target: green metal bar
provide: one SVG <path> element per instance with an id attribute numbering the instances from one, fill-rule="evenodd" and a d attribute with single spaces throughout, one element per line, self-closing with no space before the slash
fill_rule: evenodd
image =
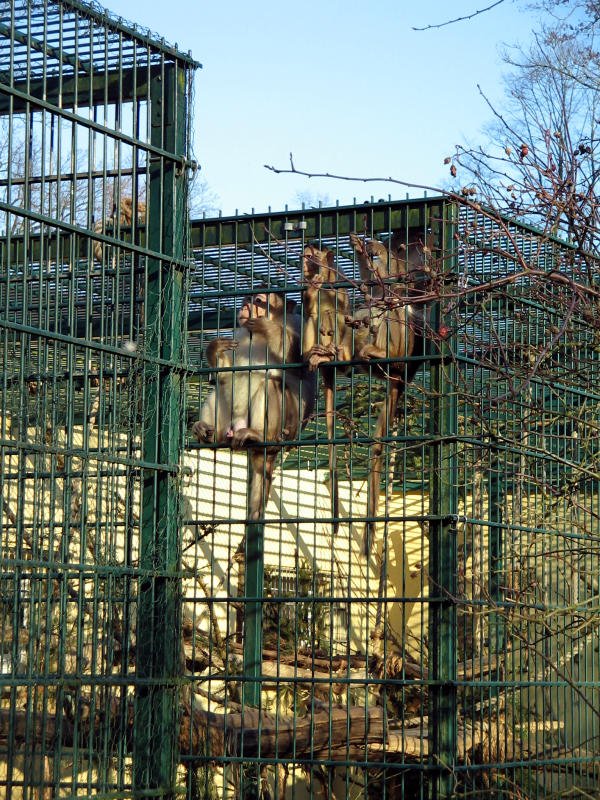
<path id="1" fill-rule="evenodd" d="M 180 620 L 181 603 L 179 529 L 179 485 L 168 470 L 147 470 L 143 481 L 140 566 L 144 569 L 153 568 L 168 574 L 140 580 L 137 631 L 137 670 L 139 678 L 157 678 L 157 686 L 139 686 L 136 695 L 136 715 L 134 735 L 134 787 L 149 797 L 174 797 L 178 738 L 178 702 L 181 667 L 179 657 L 181 629 Z M 182 442 L 183 386 L 181 373 L 171 369 L 157 369 L 148 363 L 146 371 L 144 454 L 147 460 L 171 464 L 179 463 Z M 180 360 L 182 350 L 183 274 L 170 262 L 149 258 L 146 303 L 147 351 L 157 357 Z M 153 247 L 181 259 L 185 252 L 184 173 L 178 172 L 174 159 L 153 160 L 150 166 L 149 199 L 149 236 Z M 186 152 L 186 72 L 177 66 L 167 65 L 162 73 L 153 77 L 151 85 L 152 141 L 176 153 Z"/>
<path id="2" fill-rule="evenodd" d="M 25 45 L 32 50 L 45 54 L 73 67 L 77 70 L 88 72 L 92 71 L 92 65 L 88 62 L 75 58 L 68 53 L 60 50 L 37 39 L 29 34 L 24 33 L 16 28 L 12 28 L 0 22 L 0 36 L 11 39 Z"/>
<path id="3" fill-rule="evenodd" d="M 248 600 L 245 606 L 244 631 L 244 675 L 247 680 L 244 681 L 242 694 L 244 703 L 257 708 L 260 703 L 260 692 L 261 688 L 260 679 L 262 668 L 262 600 L 264 589 L 264 523 L 250 523 L 246 526 L 245 577 L 246 575 L 245 593 Z"/>
<path id="4" fill-rule="evenodd" d="M 64 102 L 65 108 L 73 107 L 76 96 L 78 108 L 100 104 L 106 101 L 118 102 L 127 96 L 144 100 L 147 94 L 147 84 L 138 83 L 136 87 L 137 94 L 133 96 L 134 74 L 147 76 L 147 68 L 141 67 L 134 71 L 130 69 L 125 72 L 104 72 L 95 74 L 88 80 L 92 87 L 89 93 L 78 93 L 83 81 L 83 76 L 58 80 L 50 77 L 45 80 L 33 79 L 26 83 L 16 81 L 12 87 L 0 80 L 0 83 L 5 91 L 0 100 L 0 117 L 9 113 L 21 113 L 27 110 L 27 103 L 31 102 L 36 105 L 44 100 L 44 107 L 48 104 L 56 106 L 55 113 L 61 113 L 58 102 L 62 89 L 65 93 Z M 9 98 L 14 93 L 14 106 L 10 109 Z M 124 94 L 119 95 L 119 86 L 124 84 Z M 89 71 L 84 67 L 83 72 Z"/>
<path id="5" fill-rule="evenodd" d="M 430 546 L 429 627 L 430 631 L 429 652 L 430 701 L 429 724 L 431 779 L 429 794 L 431 800 L 453 797 L 455 779 L 453 773 L 456 758 L 457 730 L 456 666 L 457 658 L 456 578 L 457 566 L 457 530 L 458 512 L 456 435 L 458 431 L 456 392 L 456 367 L 451 357 L 451 344 L 442 338 L 437 344 L 431 339 L 428 347 L 443 356 L 432 360 L 430 371 L 431 379 L 431 434 L 433 438 L 430 447 Z M 445 241 L 448 253 L 452 247 L 454 224 L 454 207 L 448 204 L 445 211 Z M 442 311 L 440 302 L 431 310 L 431 330 L 439 331 Z"/>
<path id="6" fill-rule="evenodd" d="M 172 157 L 168 151 L 125 134 L 102 125 L 65 108 L 57 106 L 39 97 L 21 91 L 0 81 L 0 86 L 3 95 L 11 96 L 11 103 L 6 107 L 0 106 L 0 116 L 9 109 L 11 114 L 15 112 L 14 106 L 21 100 L 23 105 L 22 111 L 40 111 L 44 110 L 48 112 L 59 121 L 71 122 L 108 137 L 113 141 L 118 141 L 157 156 Z M 122 95 L 112 99 L 123 102 L 127 99 L 133 100 Z M 156 79 L 156 68 L 152 67 L 151 73 Z M 54 224 L 59 225 L 60 221 L 56 219 Z M 73 102 L 77 94 L 74 92 Z M 136 81 L 131 81 L 135 85 Z"/>
<path id="7" fill-rule="evenodd" d="M 364 227 L 363 216 L 368 212 L 373 226 L 380 229 L 424 227 L 427 207 L 433 217 L 441 217 L 443 206 L 440 198 L 435 198 L 417 207 L 409 201 L 394 201 L 383 203 L 380 208 L 365 208 L 353 206 L 340 206 L 326 209 L 257 214 L 250 219 L 235 217 L 225 217 L 194 222 L 192 228 L 192 246 L 197 248 L 215 245 L 255 245 L 256 231 L 266 227 L 272 240 L 316 239 L 331 236 L 340 236 L 353 232 L 361 232 Z M 289 231 L 288 224 L 302 221 L 303 227 Z"/>
<path id="8" fill-rule="evenodd" d="M 242 707 L 250 706 L 260 708 L 263 638 L 263 604 L 262 600 L 264 592 L 264 523 L 248 523 L 246 527 L 245 548 L 245 589 L 243 657 Z M 241 777 L 240 797 L 248 800 L 259 796 L 259 765 L 248 761 L 242 768 Z"/>
<path id="9" fill-rule="evenodd" d="M 489 583 L 489 593 L 491 601 L 501 604 L 504 598 L 502 589 L 504 569 L 503 546 L 504 531 L 503 516 L 503 510 L 505 491 L 503 463 L 496 453 L 492 451 L 491 467 L 488 479 L 489 515 L 489 525 L 488 529 L 490 566 Z M 490 653 L 495 654 L 502 652 L 505 640 L 506 614 L 501 611 L 499 613 L 492 611 L 490 615 L 489 626 L 489 645 Z M 495 678 L 499 680 L 499 666 Z"/>
<path id="10" fill-rule="evenodd" d="M 92 5 L 76 0 L 60 0 L 63 7 L 90 19 L 104 28 L 124 35 L 129 40 L 138 42 L 141 46 L 153 48 L 160 48 L 160 53 L 167 55 L 175 59 L 189 70 L 201 67 L 200 63 L 192 59 L 191 54 L 184 54 L 161 39 L 159 43 L 156 37 L 138 26 L 132 27 L 120 18 L 117 20 L 105 13 L 98 11 Z"/>

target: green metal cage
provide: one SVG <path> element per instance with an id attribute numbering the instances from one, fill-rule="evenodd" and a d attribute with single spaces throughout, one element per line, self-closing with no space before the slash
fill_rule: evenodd
<path id="1" fill-rule="evenodd" d="M 196 63 L 148 34 L 116 22 L 95 7 L 72 1 L 42 2 L 13 1 L 0 3 L 0 382 L 2 399 L 0 441 L 2 513 L 0 552 L 2 595 L 0 618 L 2 706 L 0 744 L 0 793 L 6 798 L 151 796 L 168 794 L 175 782 L 179 678 L 180 593 L 177 484 L 183 425 L 184 282 L 188 261 L 187 201 L 190 85 Z"/>
<path id="2" fill-rule="evenodd" d="M 75 0 L 41 3 L 15 0 L 1 4 L 0 53 L 0 795 L 12 799 L 160 797 L 213 798 L 511 798 L 598 797 L 600 765 L 599 406 L 600 312 L 597 258 L 471 202 L 439 197 L 188 221 L 191 80 L 197 63 L 152 36 Z M 352 352 L 310 372 L 303 359 L 272 363 L 256 349 L 250 366 L 231 355 L 215 365 L 206 358 L 212 341 L 241 336 L 237 314 L 244 297 L 277 291 L 286 299 L 287 321 L 304 336 L 310 286 L 303 269 L 306 245 L 330 252 L 336 278 L 325 285 L 346 299 Z M 244 387 L 244 381 L 291 405 L 314 390 L 314 404 L 293 436 L 286 415 L 275 439 L 234 452 L 230 435 L 199 443 L 191 432 L 197 419 L 221 386 Z M 400 308 L 416 343 L 401 353 L 366 360 L 357 344 Z M 384 277 L 373 257 L 367 275 L 360 261 L 368 241 L 405 256 L 415 245 L 424 256 L 412 275 Z M 252 454 L 276 451 L 276 467 L 263 514 L 248 518 Z M 396 377 L 402 385 L 396 409 L 378 429 Z M 333 430 L 324 397 L 328 377 L 333 394 Z M 381 451 L 381 478 L 373 490 L 374 453 Z M 386 302 L 368 306 L 373 285 Z M 365 524 L 375 525 L 365 552 Z"/>
<path id="3" fill-rule="evenodd" d="M 191 231 L 197 265 L 190 284 L 188 415 L 190 424 L 220 376 L 201 358 L 211 340 L 235 332 L 234 309 L 242 297 L 263 287 L 281 290 L 301 304 L 307 287 L 302 268 L 303 247 L 310 242 L 334 252 L 338 283 L 347 290 L 355 310 L 365 299 L 353 234 L 387 243 L 423 241 L 431 254 L 419 289 L 406 292 L 405 299 L 422 307 L 423 344 L 403 360 L 418 366 L 384 435 L 384 466 L 375 545 L 368 558 L 361 551 L 376 422 L 388 394 L 390 362 L 335 364 L 336 446 L 340 502 L 339 520 L 332 519 L 324 403 L 320 388 L 313 414 L 301 434 L 282 455 L 262 528 L 246 524 L 246 455 L 233 453 L 226 443 L 193 445 L 184 458 L 188 480 L 182 571 L 190 575 L 186 598 L 189 703 L 198 725 L 215 730 L 184 754 L 204 782 L 202 791 L 245 797 L 249 782 L 266 797 L 557 797 L 570 793 L 597 796 L 598 730 L 598 314 L 595 258 L 473 204 L 434 198 L 194 222 Z"/>

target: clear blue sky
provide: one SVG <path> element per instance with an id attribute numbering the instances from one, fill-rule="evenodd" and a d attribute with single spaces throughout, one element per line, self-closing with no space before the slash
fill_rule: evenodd
<path id="1" fill-rule="evenodd" d="M 103 0 L 110 11 L 159 34 L 204 65 L 196 74 L 194 110 L 194 150 L 204 178 L 219 198 L 218 207 L 227 214 L 298 206 L 298 194 L 306 192 L 344 203 L 382 197 L 404 198 L 405 189 L 384 184 L 362 184 L 270 174 L 263 165 L 288 166 L 291 151 L 298 169 L 361 176 L 388 176 L 420 184 L 442 186 L 449 172 L 442 162 L 458 143 L 481 141 L 481 128 L 491 116 L 476 84 L 495 102 L 503 97 L 501 50 L 503 43 L 527 42 L 536 21 L 533 15 L 522 10 L 526 3 L 509 0 L 477 18 L 435 30 L 416 32 L 412 27 L 442 22 L 489 5 L 492 0 L 423 0 L 419 3 L 397 0 L 306 0 L 300 3 L 265 0 L 255 3 L 239 0 L 203 2 L 196 0 Z M 422 196 L 422 190 L 411 190 L 411 196 Z"/>

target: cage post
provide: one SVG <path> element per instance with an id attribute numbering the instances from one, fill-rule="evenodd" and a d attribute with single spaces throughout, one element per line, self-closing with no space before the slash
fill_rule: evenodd
<path id="1" fill-rule="evenodd" d="M 260 702 L 262 659 L 262 615 L 263 605 L 262 600 L 264 589 L 264 523 L 249 523 L 246 527 L 245 576 L 245 593 L 247 600 L 245 607 L 244 624 L 244 642 L 243 646 L 244 662 L 243 704 L 258 707 Z"/>
<path id="2" fill-rule="evenodd" d="M 458 496 L 456 438 L 458 427 L 455 374 L 456 370 L 449 341 L 444 338 L 437 340 L 435 335 L 440 329 L 443 300 L 431 309 L 429 343 L 431 362 L 430 524 L 429 647 L 429 728 L 431 779 L 429 792 L 431 800 L 453 797 L 455 779 L 453 771 L 456 755 L 457 733 L 456 668 L 457 622 L 455 600 L 456 596 Z M 447 206 L 444 239 L 447 253 L 451 252 L 453 227 L 452 222 L 453 206 Z"/>
<path id="3" fill-rule="evenodd" d="M 261 688 L 263 628 L 264 560 L 264 523 L 251 522 L 246 525 L 245 542 L 245 588 L 243 658 L 242 710 L 248 706 L 260 708 Z M 258 763 L 245 762 L 242 768 L 240 794 L 241 798 L 258 797 L 260 776 Z"/>
<path id="4" fill-rule="evenodd" d="M 180 674 L 180 605 L 179 490 L 176 475 L 182 445 L 183 383 L 181 371 L 184 294 L 182 270 L 177 266 L 186 256 L 184 191 L 185 174 L 172 159 L 155 156 L 151 160 L 149 174 L 149 217 L 147 221 L 149 249 L 164 256 L 149 258 L 146 297 L 146 364 L 144 404 L 144 461 L 155 465 L 144 470 L 137 635 L 137 672 L 140 682 L 136 688 L 136 712 L 134 736 L 134 786 L 147 797 L 174 797 L 178 740 L 178 698 Z M 151 144 L 171 153 L 184 153 L 186 144 L 186 71 L 177 65 L 168 64 L 151 74 Z"/>
<path id="5" fill-rule="evenodd" d="M 503 584 L 504 563 L 503 554 L 504 550 L 503 509 L 505 498 L 505 483 L 503 479 L 502 465 L 497 450 L 491 449 L 491 467 L 488 480 L 489 512 L 490 525 L 489 530 L 489 553 L 490 563 L 489 592 L 490 598 L 497 606 L 502 603 L 503 597 L 502 582 Z M 499 654 L 504 646 L 505 632 L 505 620 L 501 609 L 491 612 L 489 627 L 489 644 L 490 654 Z M 499 672 L 498 665 L 495 673 Z"/>

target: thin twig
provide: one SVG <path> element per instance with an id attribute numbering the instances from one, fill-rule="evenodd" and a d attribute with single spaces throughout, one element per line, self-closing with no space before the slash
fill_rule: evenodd
<path id="1" fill-rule="evenodd" d="M 484 8 L 475 11 L 470 14 L 445 21 L 446 22 L 435 24 L 430 24 L 423 27 L 413 27 L 412 30 L 421 32 L 432 29 L 437 29 L 460 22 L 472 19 L 502 4 L 505 0 L 495 0 L 497 1 Z"/>
<path id="2" fill-rule="evenodd" d="M 372 182 L 385 182 L 400 185 L 409 188 L 416 188 L 435 192 L 439 194 L 445 194 L 444 190 L 439 188 L 389 177 L 354 177 L 334 174 L 326 172 L 324 173 L 312 173 L 297 169 L 294 164 L 293 160 L 293 156 L 290 152 L 290 168 L 276 168 L 275 166 L 265 164 L 264 168 L 277 174 L 294 174 L 310 178 L 327 178 L 355 182 L 369 183 Z"/>

